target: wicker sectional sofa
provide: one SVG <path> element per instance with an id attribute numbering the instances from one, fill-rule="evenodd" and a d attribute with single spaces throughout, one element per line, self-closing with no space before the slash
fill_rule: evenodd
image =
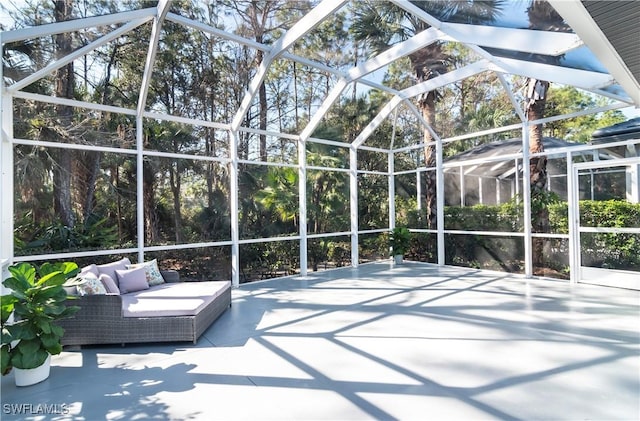
<path id="1" fill-rule="evenodd" d="M 118 294 L 112 292 L 79 296 L 67 301 L 67 305 L 77 305 L 81 308 L 72 318 L 61 320 L 58 324 L 66 330 L 61 341 L 63 345 L 125 344 L 130 343 L 188 341 L 195 343 L 208 327 L 227 309 L 231 306 L 231 282 L 224 281 L 181 282 L 177 271 L 160 271 L 166 282 L 159 285 L 154 285 L 142 290 Z"/>

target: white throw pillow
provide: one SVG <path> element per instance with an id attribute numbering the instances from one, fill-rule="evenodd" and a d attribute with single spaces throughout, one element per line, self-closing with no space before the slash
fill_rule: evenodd
<path id="1" fill-rule="evenodd" d="M 101 281 L 92 273 L 89 272 L 84 274 L 81 278 L 82 279 L 81 283 L 76 286 L 77 291 L 79 296 L 94 295 L 103 295 L 107 293 L 106 289 Z"/>

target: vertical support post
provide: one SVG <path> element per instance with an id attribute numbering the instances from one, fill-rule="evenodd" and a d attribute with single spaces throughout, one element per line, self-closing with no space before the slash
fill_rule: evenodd
<path id="1" fill-rule="evenodd" d="M 231 275 L 233 287 L 238 287 L 240 283 L 240 264 L 239 241 L 239 185 L 238 180 L 239 176 L 238 155 L 239 136 L 238 131 L 230 131 L 229 155 L 231 158 L 229 165 L 229 180 L 230 202 L 230 207 L 231 239 L 232 243 L 231 248 Z"/>
<path id="2" fill-rule="evenodd" d="M 396 222 L 395 218 L 396 214 L 395 203 L 395 183 L 394 154 L 391 150 L 388 153 L 388 190 L 389 212 L 388 219 L 389 217 L 389 229 L 391 230 L 395 228 Z"/>
<path id="3" fill-rule="evenodd" d="M 1 122 L 0 153 L 0 238 L 4 239 L 0 244 L 0 261 L 12 262 L 14 255 L 14 220 L 13 216 L 14 212 L 14 170 L 13 147 L 13 97 L 9 95 L 2 95 L 1 100 L 1 114 L 0 118 Z M 0 68 L 0 89 L 4 90 L 4 84 L 2 81 L 2 71 Z"/>
<path id="4" fill-rule="evenodd" d="M 520 184 L 519 176 L 518 159 L 515 159 L 514 163 L 515 167 L 515 192 L 515 196 L 518 196 L 520 193 L 520 189 L 519 182 Z M 518 200 L 517 203 L 519 203 Z"/>
<path id="5" fill-rule="evenodd" d="M 479 202 L 480 204 L 484 204 L 483 191 L 483 181 L 482 177 L 478 177 L 478 188 Z"/>
<path id="6" fill-rule="evenodd" d="M 525 122 L 522 129 L 523 157 L 522 163 L 523 167 L 523 205 L 524 213 L 523 218 L 524 232 L 525 276 L 528 278 L 533 277 L 532 251 L 532 242 L 531 199 L 530 172 L 529 139 L 529 124 Z"/>
<path id="7" fill-rule="evenodd" d="M 136 207 L 137 219 L 137 239 L 138 259 L 139 263 L 144 261 L 145 233 L 144 208 L 145 204 L 144 197 L 144 157 L 143 153 L 144 143 L 144 133 L 143 122 L 144 120 L 141 112 L 139 112 L 136 117 L 136 175 L 137 179 L 136 188 L 137 203 Z"/>
<path id="8" fill-rule="evenodd" d="M 640 203 L 640 164 L 631 164 L 626 167 L 626 200 L 631 203 Z"/>
<path id="9" fill-rule="evenodd" d="M 465 206 L 465 192 L 466 188 L 465 184 L 464 167 L 460 165 L 459 185 L 460 183 L 460 206 L 463 207 Z"/>
<path id="10" fill-rule="evenodd" d="M 306 140 L 301 137 L 298 141 L 298 164 L 299 186 L 299 232 L 300 238 L 299 242 L 300 248 L 300 276 L 307 276 L 307 256 L 308 252 L 307 241 L 307 176 L 306 149 Z"/>
<path id="11" fill-rule="evenodd" d="M 350 178 L 350 220 L 351 242 L 351 267 L 358 267 L 359 261 L 359 236 L 358 232 L 359 228 L 358 199 L 357 148 L 352 144 L 349 151 L 350 163 L 349 180 Z"/>
<path id="12" fill-rule="evenodd" d="M 444 230 L 445 226 L 444 215 L 445 194 L 444 187 L 443 149 L 442 139 L 438 136 L 436 139 L 436 199 L 437 213 L 437 262 L 439 266 L 445 266 L 445 245 Z"/>
<path id="13" fill-rule="evenodd" d="M 417 203 L 417 208 L 418 210 L 422 210 L 422 199 L 423 195 L 422 194 L 421 171 L 418 169 L 416 172 L 416 183 L 417 191 L 416 195 Z"/>
<path id="14" fill-rule="evenodd" d="M 567 190 L 568 222 L 569 244 L 569 256 L 570 278 L 570 283 L 574 284 L 578 282 L 580 274 L 580 261 L 579 232 L 578 228 L 579 216 L 579 195 L 577 171 L 573 169 L 572 154 L 568 151 L 566 154 L 567 168 Z"/>
<path id="15" fill-rule="evenodd" d="M 500 179 L 496 178 L 496 204 L 499 205 L 501 204 L 501 188 Z"/>

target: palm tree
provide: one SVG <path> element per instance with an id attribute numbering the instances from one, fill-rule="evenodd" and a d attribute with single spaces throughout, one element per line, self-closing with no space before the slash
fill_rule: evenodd
<path id="1" fill-rule="evenodd" d="M 532 231 L 537 232 L 549 232 L 549 213 L 545 204 L 547 177 L 547 158 L 543 156 L 530 158 L 530 180 L 532 204 Z M 548 2 L 541 0 L 532 0 L 527 10 L 529 21 L 529 29 L 562 32 L 569 32 L 570 28 Z M 545 110 L 550 82 L 529 77 L 526 84 L 526 95 L 527 103 L 526 113 L 528 121 L 535 121 L 544 117 Z M 536 124 L 529 127 L 529 154 L 539 153 L 544 151 L 543 141 L 542 124 Z M 544 238 L 534 238 L 532 250 L 534 267 L 542 267 L 543 260 Z M 540 56 L 531 58 L 537 61 L 541 61 L 551 64 L 558 64 L 562 57 Z"/>
<path id="2" fill-rule="evenodd" d="M 357 3 L 352 29 L 356 40 L 365 44 L 375 53 L 383 51 L 391 45 L 409 38 L 414 35 L 427 29 L 430 25 L 400 7 L 388 2 L 367 2 Z M 485 24 L 494 20 L 501 12 L 504 4 L 504 0 L 482 1 L 466 1 L 445 0 L 441 1 L 418 1 L 412 2 L 418 7 L 437 19 L 448 22 L 472 24 Z M 409 58 L 417 84 L 447 72 L 451 59 L 444 51 L 442 43 L 435 42 L 409 55 Z M 436 171 L 428 171 L 426 177 L 426 215 L 428 227 L 435 228 L 436 216 Z M 436 90 L 423 93 L 417 100 L 417 105 L 425 120 L 431 127 L 435 127 L 436 119 L 436 102 L 440 98 Z M 425 144 L 424 154 L 426 167 L 435 167 L 436 160 L 435 147 L 431 144 L 433 140 L 431 133 L 425 128 L 423 136 Z"/>

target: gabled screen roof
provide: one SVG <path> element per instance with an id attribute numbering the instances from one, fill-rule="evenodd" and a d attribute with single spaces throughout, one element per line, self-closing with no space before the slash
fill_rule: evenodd
<path id="1" fill-rule="evenodd" d="M 238 130 L 257 95 L 258 86 L 264 81 L 269 68 L 280 59 L 291 60 L 333 75 L 338 81 L 299 134 L 304 139 L 309 138 L 326 113 L 349 85 L 353 82 L 391 94 L 391 100 L 356 139 L 356 145 L 362 145 L 373 131 L 399 104 L 406 103 L 410 108 L 412 99 L 427 92 L 485 72 L 534 78 L 576 87 L 627 105 L 640 107 L 640 85 L 637 77 L 639 49 L 628 47 L 640 29 L 640 2 L 606 2 L 607 8 L 576 0 L 549 0 L 562 18 L 561 22 L 541 22 L 535 30 L 527 17 L 528 1 L 507 1 L 502 4 L 503 9 L 492 23 L 481 25 L 457 22 L 446 18 L 437 19 L 425 11 L 424 2 L 391 1 L 424 24 L 427 29 L 395 44 L 385 51 L 346 71 L 302 56 L 293 47 L 319 25 L 331 18 L 335 13 L 347 11 L 352 4 L 345 0 L 325 0 L 311 3 L 314 7 L 286 27 L 279 37 L 267 43 L 258 42 L 248 34 L 231 33 L 217 27 L 194 21 L 172 9 L 172 2 L 159 2 L 157 7 L 107 16 L 99 16 L 11 31 L 1 32 L 3 45 L 92 26 L 119 25 L 110 36 L 95 40 L 67 58 L 63 57 L 53 61 L 44 69 L 22 80 L 7 83 L 7 91 L 15 93 L 39 78 L 46 76 L 56 69 L 113 39 L 120 34 L 156 19 L 160 29 L 164 20 L 192 27 L 249 48 L 263 51 L 264 61 L 255 74 L 234 119 L 220 123 L 233 130 Z M 477 57 L 476 61 L 400 91 L 387 87 L 376 75 L 376 71 L 435 42 L 457 42 L 469 49 Z M 158 31 L 152 32 L 151 47 L 141 59 L 152 67 L 158 47 Z M 152 74 L 150 70 L 143 79 L 137 112 L 146 109 L 146 92 Z"/>

